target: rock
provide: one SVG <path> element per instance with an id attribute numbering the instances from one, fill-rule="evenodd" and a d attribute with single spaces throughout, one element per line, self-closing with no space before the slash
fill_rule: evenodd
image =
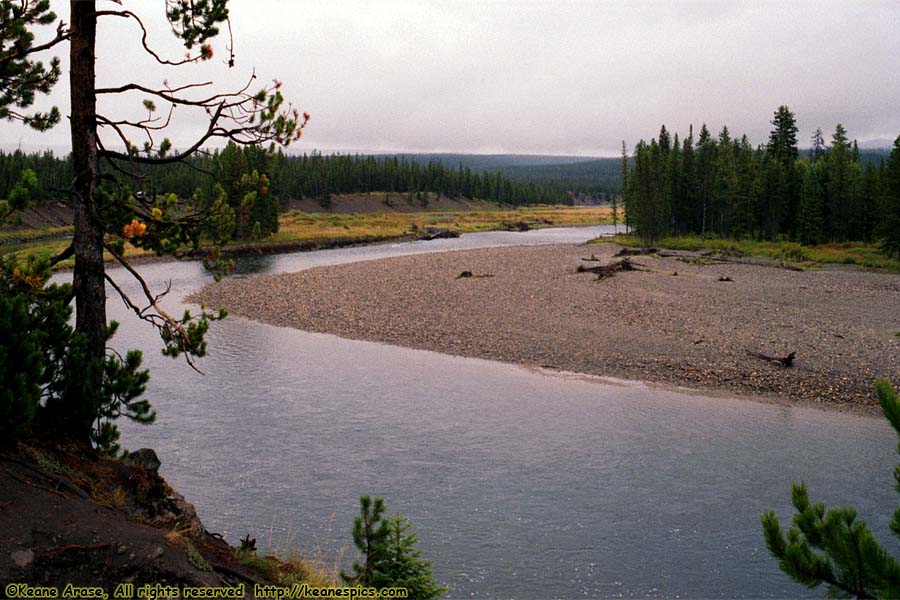
<path id="1" fill-rule="evenodd" d="M 143 448 L 130 453 L 125 460 L 126 463 L 137 467 L 145 469 L 154 473 L 158 472 L 161 462 L 154 450 L 147 448 Z"/>
<path id="2" fill-rule="evenodd" d="M 119 545 L 117 549 L 117 554 L 120 555 L 124 555 L 128 550 L 127 546 L 123 545 Z"/>
<path id="3" fill-rule="evenodd" d="M 161 546 L 157 546 L 151 553 L 150 555 L 150 559 L 158 559 L 162 557 L 164 553 L 164 551 L 162 547 Z"/>
<path id="4" fill-rule="evenodd" d="M 19 551 L 11 553 L 11 557 L 16 566 L 22 569 L 28 568 L 34 560 L 34 552 L 31 550 L 27 550 L 23 551 Z"/>

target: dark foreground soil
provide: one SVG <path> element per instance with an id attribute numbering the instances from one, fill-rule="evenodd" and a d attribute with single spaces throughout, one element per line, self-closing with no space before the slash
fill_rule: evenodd
<path id="1" fill-rule="evenodd" d="M 633 259 L 647 271 L 622 272 L 604 280 L 576 268 L 610 263 L 619 246 L 607 245 L 498 248 L 403 257 L 316 269 L 290 274 L 227 280 L 203 289 L 194 299 L 212 307 L 226 307 L 234 314 L 277 325 L 454 354 L 572 371 L 831 406 L 868 407 L 874 406 L 873 381 L 880 376 L 900 381 L 900 276 L 848 270 L 797 271 L 749 264 L 723 264 L 684 258 L 640 256 Z M 790 369 L 759 357 L 757 353 L 783 358 L 793 351 L 797 356 Z M 593 254 L 599 261 L 583 261 Z"/>
<path id="2" fill-rule="evenodd" d="M 65 585 L 102 587 L 111 598 L 120 583 L 148 585 L 236 587 L 242 583 L 251 591 L 255 582 L 264 582 L 259 574 L 239 563 L 234 548 L 204 529 L 193 508 L 152 469 L 120 461 L 104 459 L 69 448 L 33 445 L 0 451 L 0 597 L 10 596 L 8 584 L 57 587 L 61 597 Z"/>

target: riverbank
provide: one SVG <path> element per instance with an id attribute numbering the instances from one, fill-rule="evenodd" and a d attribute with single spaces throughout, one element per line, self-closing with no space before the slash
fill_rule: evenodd
<path id="1" fill-rule="evenodd" d="M 293 556 L 281 559 L 230 546 L 221 536 L 207 532 L 192 506 L 157 473 L 160 463 L 154 452 L 142 449 L 125 460 L 111 460 L 79 447 L 67 447 L 34 441 L 0 449 L 0 545 L 5 550 L 0 557 L 0 588 L 10 595 L 10 584 L 55 588 L 59 597 L 67 584 L 103 589 L 112 598 L 120 584 L 133 584 L 133 590 L 145 585 L 235 588 L 244 584 L 247 598 L 255 583 L 289 585 L 300 582 L 325 586 L 337 585 L 337 575 L 316 561 Z M 119 597 L 134 597 L 134 593 L 119 593 Z"/>
<path id="2" fill-rule="evenodd" d="M 222 281 L 201 291 L 193 300 L 272 324 L 454 354 L 548 368 L 838 407 L 874 407 L 872 383 L 878 376 L 900 381 L 900 322 L 895 308 L 900 304 L 900 277 L 849 270 L 796 271 L 748 264 L 685 262 L 676 257 L 642 256 L 633 259 L 647 271 L 622 273 L 600 281 L 590 272 L 577 273 L 578 267 L 610 263 L 620 247 L 614 244 L 499 248 L 402 257 L 302 271 L 298 273 Z M 787 369 L 754 353 L 783 357 L 796 352 L 794 365 Z M 583 261 L 593 254 L 599 261 Z"/>
<path id="3" fill-rule="evenodd" d="M 441 199 L 432 201 L 427 211 L 410 211 L 408 205 L 394 204 L 393 208 L 371 213 L 347 213 L 350 207 L 366 207 L 356 197 L 336 200 L 331 212 L 306 212 L 294 209 L 279 216 L 279 232 L 260 240 L 230 242 L 220 250 L 227 257 L 315 250 L 416 239 L 427 228 L 447 229 L 456 233 L 550 227 L 592 225 L 610 222 L 610 207 L 543 205 L 516 207 L 493 205 L 484 202 Z M 18 229 L 11 231 L 0 231 L 0 255 L 13 253 L 51 256 L 61 253 L 71 242 L 72 226 L 43 229 Z M 153 253 L 126 244 L 126 257 L 134 264 L 174 259 L 170 256 L 158 257 Z M 191 252 L 185 249 L 182 259 L 202 259 L 208 251 Z M 70 269 L 74 261 L 70 259 L 57 264 L 58 269 Z M 116 261 L 109 253 L 105 253 L 106 261 L 112 265 Z"/>

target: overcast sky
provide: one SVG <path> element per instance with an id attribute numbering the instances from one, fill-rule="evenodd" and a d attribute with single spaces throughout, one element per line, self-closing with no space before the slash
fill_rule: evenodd
<path id="1" fill-rule="evenodd" d="M 747 133 L 754 145 L 766 140 L 773 111 L 785 103 L 797 114 L 802 146 L 817 126 L 829 135 L 838 121 L 844 124 L 852 138 L 892 140 L 900 133 L 900 1 L 885 1 L 617 2 L 412 0 L 408 2 L 364 1 L 234 0 L 230 1 L 237 65 L 230 70 L 223 64 L 225 35 L 215 41 L 216 58 L 195 68 L 163 68 L 147 60 L 139 46 L 136 26 L 121 19 L 102 18 L 98 36 L 98 85 L 116 85 L 131 81 L 157 86 L 165 79 L 172 83 L 213 80 L 217 90 L 237 86 L 255 68 L 261 80 L 280 78 L 287 98 L 313 118 L 295 151 L 324 150 L 609 155 L 617 153 L 623 138 L 631 147 L 638 139 L 655 137 L 661 123 L 680 133 L 705 121 L 716 132 L 726 123 L 733 134 Z M 150 43 L 177 58 L 181 53 L 165 21 L 162 0 L 124 0 L 125 7 L 140 13 L 150 27 Z M 1 145 L 69 147 L 67 123 L 44 135 L 6 123 L 0 125 Z M 171 138 L 182 148 L 202 125 L 202 116 L 181 111 L 174 121 Z M 140 114 L 140 95 L 100 106 L 108 116 Z M 60 82 L 50 99 L 65 112 L 68 108 L 68 82 Z M 67 20 L 68 2 L 53 2 L 57 15 Z M 100 0 L 99 6 L 114 9 L 118 5 Z M 58 53 L 65 59 L 69 49 L 63 45 Z"/>

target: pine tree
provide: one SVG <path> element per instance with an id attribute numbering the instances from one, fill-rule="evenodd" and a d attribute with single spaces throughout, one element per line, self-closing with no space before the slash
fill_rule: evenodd
<path id="1" fill-rule="evenodd" d="M 56 434 L 84 444 L 99 438 L 114 444 L 114 433 L 105 418 L 121 413 L 117 408 L 104 413 L 103 404 L 107 395 L 141 419 L 152 413 L 132 395 L 142 386 L 136 367 L 140 353 L 130 353 L 112 368 L 106 346 L 114 328 L 106 319 L 106 286 L 110 284 L 136 316 L 157 329 L 163 342 L 163 354 L 184 357 L 189 361 L 205 353 L 204 334 L 213 315 L 185 313 L 181 319 L 168 314 L 124 255 L 125 242 L 162 254 L 171 254 L 183 246 L 198 248 L 202 238 L 221 241 L 230 233 L 231 214 L 220 196 L 199 209 L 201 202 L 183 203 L 173 194 L 160 194 L 139 174 L 142 167 L 178 165 L 212 139 L 223 138 L 247 145 L 272 142 L 285 145 L 297 138 L 307 119 L 285 105 L 277 81 L 252 94 L 244 88 L 232 93 L 213 93 L 204 100 L 189 94 L 196 84 L 157 88 L 126 82 L 119 87 L 99 88 L 95 77 L 98 24 L 102 19 L 103 27 L 125 26 L 136 21 L 140 29 L 147 30 L 140 16 L 120 3 L 109 10 L 97 10 L 96 0 L 71 0 L 69 25 L 59 22 L 54 39 L 34 46 L 31 28 L 52 23 L 55 19 L 46 0 L 17 2 L 0 0 L 0 37 L 4 43 L 0 58 L 0 117 L 19 120 L 43 130 L 58 120 L 58 111 L 25 116 L 17 111 L 29 107 L 35 93 L 46 93 L 59 76 L 59 62 L 53 57 L 48 70 L 30 56 L 69 43 L 71 170 L 66 197 L 73 210 L 73 243 L 46 263 L 46 269 L 68 258 L 74 258 L 73 286 L 68 301 L 75 303 L 75 333 L 81 341 L 82 370 L 59 396 L 45 405 Z M 134 38 L 152 59 L 170 67 L 194 64 L 213 58 L 211 41 L 228 18 L 227 0 L 172 0 L 165 2 L 165 15 L 173 32 L 188 52 L 184 57 L 169 61 L 150 48 L 146 39 Z M 158 132 L 162 127 L 153 116 L 157 102 L 196 111 L 209 124 L 204 133 L 180 154 L 172 152 L 172 142 Z M 141 301 L 131 298 L 105 266 L 104 251 L 124 267 L 123 272 L 137 280 L 144 297 Z M 117 113 L 136 90 L 145 96 L 142 104 L 148 115 L 144 120 L 127 120 Z M 118 146 L 100 143 L 101 129 L 115 130 Z M 140 150 L 132 139 L 152 139 Z M 11 39 L 17 45 L 8 50 L 4 44 Z"/>
<path id="2" fill-rule="evenodd" d="M 727 236 L 731 235 L 734 209 L 738 203 L 738 183 L 735 147 L 727 127 L 725 125 L 719 135 L 715 174 L 712 191 L 713 203 L 713 229 L 718 235 Z"/>
<path id="3" fill-rule="evenodd" d="M 765 207 L 769 238 L 774 241 L 780 231 L 790 235 L 794 231 L 801 184 L 796 162 L 799 155 L 797 144 L 797 135 L 798 129 L 794 115 L 787 106 L 782 105 L 776 110 L 771 123 L 773 127 L 766 150 L 767 169 L 765 171 L 768 189 L 763 191 L 768 195 Z"/>
<path id="4" fill-rule="evenodd" d="M 830 240 L 844 240 L 848 239 L 850 232 L 849 224 L 852 211 L 852 201 L 851 197 L 853 183 L 851 146 L 845 128 L 839 122 L 832 137 L 832 144 L 826 155 L 827 173 L 826 189 L 827 197 L 827 209 L 829 217 L 828 229 Z"/>
<path id="5" fill-rule="evenodd" d="M 766 548 L 778 561 L 780 569 L 796 581 L 812 588 L 827 584 L 829 597 L 842 597 L 873 598 L 877 597 L 892 598 L 900 597 L 900 562 L 889 554 L 877 541 L 865 522 L 859 519 L 855 509 L 849 507 L 826 509 L 824 503 L 811 504 L 806 484 L 795 482 L 792 487 L 792 504 L 797 511 L 786 537 L 777 516 L 772 510 L 766 510 L 761 517 Z M 876 392 L 883 414 L 900 437 L 900 397 L 888 381 L 881 380 L 876 383 Z M 896 509 L 890 524 L 891 531 L 900 538 L 900 509 Z M 894 470 L 895 487 L 900 492 L 900 464 Z"/>
<path id="6" fill-rule="evenodd" d="M 879 224 L 876 230 L 876 236 L 880 239 L 882 247 L 887 254 L 900 256 L 900 135 L 894 142 L 893 148 L 887 160 L 882 167 L 883 174 L 880 178 L 882 195 L 878 211 L 879 217 Z"/>
<path id="7" fill-rule="evenodd" d="M 688 135 L 683 141 L 681 159 L 681 176 L 680 195 L 673 199 L 673 213 L 676 232 L 685 233 L 696 231 L 695 222 L 697 199 L 697 187 L 696 164 L 692 126 L 690 126 Z"/>
<path id="8" fill-rule="evenodd" d="M 628 182 L 629 174 L 627 150 L 625 141 L 623 139 L 621 149 L 621 169 L 622 191 L 622 196 L 626 233 L 633 227 L 631 209 L 629 206 L 629 197 L 626 191 L 628 187 Z"/>
<path id="9" fill-rule="evenodd" d="M 864 169 L 859 191 L 858 213 L 857 220 L 859 224 L 859 233 L 863 241 L 870 242 L 877 223 L 878 213 L 878 202 L 882 195 L 881 186 L 878 171 L 873 162 L 868 162 Z"/>
<path id="10" fill-rule="evenodd" d="M 701 129 L 697 144 L 697 179 L 697 195 L 699 212 L 694 219 L 699 223 L 699 232 L 705 235 L 709 227 L 710 221 L 709 219 L 713 193 L 713 181 L 717 152 L 716 143 L 711 136 L 704 122 Z"/>
<path id="11" fill-rule="evenodd" d="M 57 57 L 51 58 L 48 69 L 42 62 L 33 60 L 32 55 L 47 50 L 68 39 L 69 33 L 60 21 L 54 38 L 44 43 L 35 46 L 33 28 L 51 24 L 56 20 L 56 16 L 50 9 L 50 0 L 40 0 L 36 2 L 21 2 L 10 0 L 0 0 L 0 79 L 0 119 L 20 121 L 39 131 L 47 130 L 59 122 L 61 116 L 57 107 L 53 107 L 49 112 L 26 114 L 19 111 L 32 107 L 37 94 L 48 94 L 61 75 L 60 62 Z"/>
<path id="12" fill-rule="evenodd" d="M 782 105 L 775 112 L 771 124 L 773 125 L 767 149 L 779 163 L 786 164 L 792 162 L 798 158 L 799 152 L 797 146 L 797 134 L 799 130 L 796 124 L 796 118 L 787 106 Z"/>
<path id="13" fill-rule="evenodd" d="M 345 583 L 364 586 L 371 586 L 373 573 L 381 560 L 385 542 L 388 535 L 387 523 L 382 518 L 385 508 L 383 498 L 377 497 L 373 500 L 368 494 L 360 497 L 360 515 L 355 518 L 352 534 L 354 544 L 363 555 L 363 562 L 355 560 L 352 565 L 352 573 L 348 574 L 342 571 L 340 575 Z"/>
<path id="14" fill-rule="evenodd" d="M 798 233 L 799 241 L 803 244 L 817 244 L 824 241 L 824 227 L 823 210 L 825 202 L 824 175 L 825 177 L 824 161 L 808 162 L 802 163 L 801 170 L 803 180 L 801 192 L 801 196 L 798 219 Z"/>
<path id="15" fill-rule="evenodd" d="M 810 158 L 814 163 L 825 155 L 826 149 L 822 129 L 817 127 L 811 139 Z"/>
<path id="16" fill-rule="evenodd" d="M 611 215 L 612 222 L 614 226 L 614 234 L 618 234 L 617 227 L 619 220 L 619 196 L 615 194 L 612 194 L 610 199 Z"/>
<path id="17" fill-rule="evenodd" d="M 360 515 L 355 518 L 353 529 L 353 543 L 363 555 L 363 561 L 355 560 L 352 565 L 352 573 L 341 572 L 341 578 L 346 584 L 380 588 L 389 587 L 406 588 L 410 599 L 428 600 L 439 597 L 447 590 L 437 584 L 432 573 L 432 562 L 423 559 L 420 551 L 415 548 L 419 537 L 410 532 L 411 524 L 403 515 L 398 514 L 386 519 L 382 518 L 385 508 L 383 497 L 373 499 L 366 494 L 360 497 Z"/>
<path id="18" fill-rule="evenodd" d="M 416 548 L 419 538 L 415 533 L 409 532 L 412 525 L 402 514 L 395 514 L 385 521 L 387 534 L 384 541 L 381 559 L 372 574 L 371 586 L 381 588 L 388 587 L 403 588 L 407 590 L 408 598 L 416 600 L 429 600 L 441 597 L 448 589 L 437 584 L 432 571 L 433 562 L 422 558 L 422 552 Z"/>
<path id="19" fill-rule="evenodd" d="M 757 229 L 758 225 L 754 218 L 754 205 L 757 192 L 757 158 L 746 135 L 743 135 L 737 147 L 735 158 L 738 182 L 738 191 L 737 204 L 734 209 L 734 224 L 732 232 L 736 237 L 745 237 L 750 235 Z"/>

